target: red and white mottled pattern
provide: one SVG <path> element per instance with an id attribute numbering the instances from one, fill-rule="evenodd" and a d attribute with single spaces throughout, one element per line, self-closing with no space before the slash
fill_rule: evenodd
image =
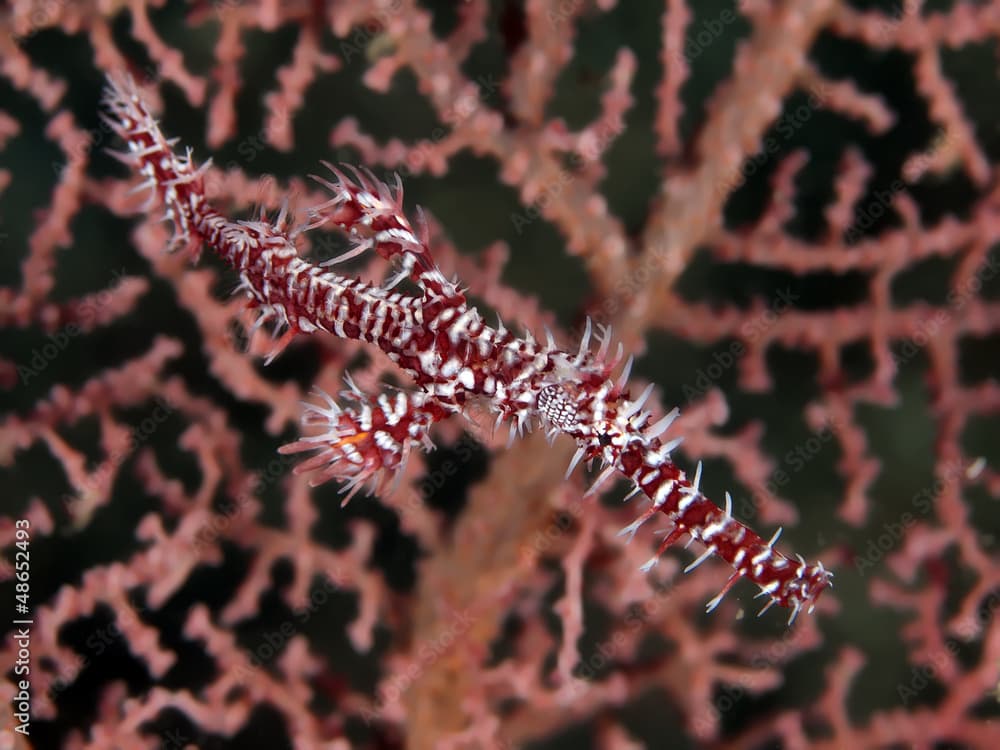
<path id="1" fill-rule="evenodd" d="M 258 323 L 271 322 L 279 336 L 272 358 L 297 334 L 322 331 L 375 344 L 412 377 L 418 391 L 385 393 L 372 402 L 353 386 L 342 395 L 354 404 L 347 407 L 320 393 L 322 404 L 310 405 L 303 421 L 313 434 L 283 448 L 283 452 L 315 451 L 298 469 L 317 472 L 314 481 L 345 480 L 348 498 L 370 478 L 377 484 L 400 473 L 413 447 L 429 445 L 428 430 L 434 422 L 464 410 L 472 397 L 487 400 L 500 422 L 509 422 L 512 436 L 540 424 L 550 435 L 567 434 L 579 445 L 569 471 L 581 460 L 598 460 L 604 468 L 592 490 L 618 472 L 651 500 L 650 507 L 622 533 L 631 534 L 654 515 L 663 514 L 673 525 L 647 569 L 665 549 L 686 535 L 706 546 L 689 570 L 714 554 L 729 563 L 736 571 L 707 609 L 711 610 L 741 577 L 755 582 L 769 602 L 791 608 L 790 622 L 804 606 L 810 610 L 831 578 L 824 566 L 786 557 L 767 542 L 732 516 L 729 498 L 723 511 L 699 491 L 700 470 L 692 482 L 670 457 L 679 440 L 661 441 L 677 410 L 653 425 L 643 406 L 652 389 L 631 400 L 627 385 L 631 360 L 613 377 L 622 353 L 609 358 L 610 332 L 602 331 L 598 351 L 590 350 L 590 323 L 576 352 L 561 351 L 548 334 L 545 344 L 487 325 L 458 288 L 441 273 L 432 260 L 422 220 L 414 227 L 403 213 L 401 185 L 392 190 L 369 173 L 355 170 L 353 180 L 332 165 L 326 165 L 335 179 L 315 178 L 333 193 L 330 200 L 310 210 L 307 224 L 289 230 L 284 211 L 273 221 L 229 221 L 205 201 L 202 166 L 195 168 L 189 153 L 178 157 L 131 83 L 111 82 L 106 97 L 109 124 L 124 138 L 130 151 L 121 157 L 140 174 L 162 202 L 175 229 L 175 243 L 197 250 L 207 244 L 240 274 L 242 290 L 259 313 Z M 299 257 L 294 242 L 298 233 L 328 223 L 338 226 L 355 245 L 341 256 L 317 265 Z M 370 250 L 397 262 L 401 271 L 382 287 L 331 272 L 327 267 Z M 410 294 L 392 290 L 408 277 L 420 291 Z"/>

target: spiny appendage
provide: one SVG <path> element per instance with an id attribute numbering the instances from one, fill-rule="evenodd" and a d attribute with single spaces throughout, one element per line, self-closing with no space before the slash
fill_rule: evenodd
<path id="1" fill-rule="evenodd" d="M 645 407 L 653 389 L 651 385 L 632 400 L 627 389 L 631 359 L 614 382 L 610 378 L 612 367 L 621 356 L 608 360 L 610 331 L 602 331 L 601 347 L 594 355 L 589 352 L 589 324 L 575 359 L 564 364 L 571 376 L 557 372 L 559 378 L 540 387 L 535 406 L 543 422 L 552 432 L 563 432 L 575 438 L 579 446 L 571 461 L 567 476 L 581 460 L 599 460 L 604 468 L 586 494 L 590 494 L 619 472 L 633 482 L 633 489 L 628 498 L 643 492 L 651 501 L 650 507 L 621 533 L 632 537 L 641 525 L 661 512 L 673 523 L 654 557 L 644 567 L 648 572 L 667 548 L 686 535 L 705 544 L 705 550 L 686 570 L 692 570 L 713 555 L 726 560 L 735 570 L 721 593 L 707 605 L 711 612 L 739 579 L 746 577 L 759 585 L 762 596 L 771 597 L 763 612 L 776 603 L 791 609 L 791 623 L 803 607 L 811 610 L 822 591 L 831 584 L 831 574 L 820 564 L 809 566 L 801 560 L 793 561 L 773 549 L 777 534 L 767 543 L 732 516 L 731 498 L 726 494 L 726 509 L 720 509 L 700 492 L 701 469 L 700 463 L 692 483 L 672 460 L 672 454 L 682 441 L 680 437 L 664 442 L 661 438 L 680 413 L 676 408 L 656 421 Z"/>
<path id="2" fill-rule="evenodd" d="M 403 209 L 403 189 L 399 176 L 395 174 L 395 189 L 378 179 L 368 170 L 348 165 L 343 166 L 354 174 L 354 181 L 332 164 L 323 161 L 335 178 L 334 183 L 317 175 L 310 175 L 314 180 L 328 189 L 334 195 L 329 201 L 309 209 L 310 227 L 317 227 L 329 222 L 344 231 L 354 244 L 350 250 L 334 258 L 324 261 L 322 265 L 334 265 L 358 256 L 371 249 L 387 260 L 399 260 L 400 270 L 386 283 L 385 288 L 390 289 L 407 277 L 419 283 L 421 275 L 435 268 L 428 249 L 428 230 L 422 214 L 418 214 L 417 229 L 412 226 Z"/>
<path id="3" fill-rule="evenodd" d="M 781 532 L 781 528 L 767 542 L 732 516 L 732 497 L 726 492 L 726 509 L 719 508 L 700 492 L 701 468 L 700 462 L 692 482 L 671 461 L 656 465 L 646 462 L 628 474 L 635 484 L 635 491 L 644 493 L 652 502 L 651 507 L 620 533 L 632 537 L 642 524 L 658 513 L 664 514 L 673 524 L 654 555 L 643 567 L 644 572 L 651 569 L 665 550 L 687 534 L 690 541 L 698 541 L 705 545 L 704 551 L 684 571 L 689 572 L 712 556 L 718 556 L 732 566 L 734 571 L 720 593 L 707 604 L 707 612 L 714 610 L 729 590 L 743 577 L 759 585 L 758 597 L 767 596 L 769 600 L 758 616 L 776 604 L 790 608 L 789 625 L 804 607 L 811 613 L 822 590 L 832 585 L 832 574 L 819 563 L 809 566 L 800 556 L 794 561 L 773 548 Z M 623 456 L 624 465 L 630 465 L 639 458 L 632 453 Z"/>
<path id="4" fill-rule="evenodd" d="M 321 329 L 342 337 L 375 342 L 428 392 L 381 397 L 374 405 L 354 388 L 345 394 L 356 406 L 344 409 L 323 393 L 324 404 L 308 404 L 304 424 L 317 432 L 283 448 L 283 453 L 316 452 L 297 471 L 319 470 L 312 483 L 344 478 L 349 498 L 370 478 L 378 488 L 388 476 L 399 477 L 414 444 L 430 445 L 426 432 L 433 423 L 461 409 L 469 394 L 486 396 L 501 420 L 509 418 L 519 433 L 538 419 L 551 435 L 566 433 L 580 445 L 570 468 L 583 459 L 600 460 L 605 467 L 590 492 L 619 471 L 652 500 L 652 507 L 625 530 L 628 534 L 661 511 L 674 523 L 659 552 L 685 534 L 706 544 L 706 551 L 688 569 L 717 554 L 736 569 L 722 593 L 708 604 L 712 610 L 740 577 L 755 581 L 770 601 L 792 609 L 792 620 L 803 607 L 811 608 L 832 577 L 822 566 L 797 563 L 773 550 L 776 537 L 767 543 L 732 517 L 730 501 L 722 512 L 698 491 L 700 471 L 691 484 L 669 458 L 679 440 L 662 444 L 658 437 L 673 421 L 677 410 L 655 423 L 643 406 L 653 386 L 631 401 L 626 387 L 632 359 L 614 382 L 609 378 L 621 355 L 609 359 L 610 331 L 604 330 L 598 352 L 590 353 L 590 321 L 576 355 L 556 349 L 551 334 L 542 348 L 529 335 L 520 341 L 502 328 L 488 329 L 453 281 L 446 280 L 431 259 L 424 222 L 416 232 L 403 213 L 400 183 L 394 192 L 369 174 L 356 173 L 356 182 L 331 166 L 338 183 L 316 178 L 335 193 L 331 200 L 313 209 L 307 224 L 288 232 L 284 210 L 277 220 L 230 222 L 207 204 L 202 176 L 209 163 L 196 168 L 189 154 L 177 156 L 130 80 L 110 81 L 105 97 L 108 124 L 126 140 L 129 151 L 119 157 L 147 178 L 138 189 L 149 188 L 167 207 L 166 219 L 175 225 L 175 242 L 197 249 L 204 241 L 240 273 L 242 286 L 260 311 L 256 327 L 272 319 L 284 331 L 272 357 L 296 334 Z M 402 272 L 389 282 L 389 288 L 408 276 L 422 289 L 422 295 L 410 297 L 337 275 L 299 257 L 293 242 L 298 233 L 330 221 L 358 244 L 339 261 L 371 249 L 402 264 Z"/>
<path id="5" fill-rule="evenodd" d="M 597 488 L 618 471 L 618 457 L 627 443 L 644 434 L 650 438 L 665 430 L 677 413 L 647 428 L 652 413 L 642 409 L 652 392 L 652 384 L 636 399 L 630 401 L 627 386 L 633 364 L 633 357 L 629 356 L 617 376 L 613 374 L 622 360 L 622 347 L 620 343 L 615 354 L 610 356 L 612 336 L 609 328 L 599 326 L 597 335 L 599 343 L 596 353 L 591 351 L 592 324 L 588 318 L 577 352 L 549 351 L 552 366 L 544 375 L 538 387 L 534 410 L 550 438 L 559 433 L 566 433 L 579 444 L 566 473 L 567 478 L 580 462 L 598 460 L 605 468 L 587 494 L 593 494 Z"/>
<path id="6" fill-rule="evenodd" d="M 173 149 L 178 140 L 164 138 L 157 122 L 142 99 L 134 81 L 129 77 L 118 80 L 109 75 L 104 95 L 104 105 L 107 112 L 101 115 L 103 121 L 127 143 L 128 152 L 109 152 L 146 178 L 132 192 L 150 190 L 150 199 L 145 210 L 152 208 L 154 197 L 159 197 L 166 208 L 163 219 L 172 223 L 175 231 L 170 247 L 188 247 L 197 260 L 201 238 L 197 226 L 207 208 L 204 202 L 203 174 L 212 165 L 210 160 L 196 167 L 189 148 L 183 157 L 175 153 Z"/>
<path id="7" fill-rule="evenodd" d="M 402 475 L 412 449 L 418 445 L 429 451 L 434 448 L 427 432 L 433 423 L 450 415 L 445 407 L 424 394 L 399 391 L 382 393 L 374 404 L 348 379 L 349 389 L 341 392 L 342 399 L 352 402 L 354 406 L 342 406 L 325 392 L 316 391 L 321 403 L 304 403 L 303 426 L 316 433 L 279 448 L 280 452 L 286 454 L 315 451 L 315 455 L 296 466 L 295 473 L 317 472 L 310 482 L 312 487 L 331 480 L 346 480 L 341 492 L 347 492 L 345 505 L 368 479 L 373 481 L 373 491 L 380 492 L 394 476 L 397 482 Z"/>
<path id="8" fill-rule="evenodd" d="M 312 210 L 309 221 L 291 228 L 286 205 L 273 222 L 262 214 L 254 221 L 230 221 L 209 205 L 204 193 L 203 175 L 209 164 L 196 167 L 189 154 L 182 157 L 172 151 L 176 141 L 166 139 L 131 79 L 110 79 L 105 95 L 106 121 L 127 142 L 129 151 L 119 157 L 147 178 L 138 189 L 148 188 L 166 205 L 166 218 L 175 224 L 175 244 L 186 244 L 196 253 L 204 242 L 240 274 L 241 288 L 259 311 L 253 331 L 265 323 L 276 324 L 275 343 L 269 361 L 300 332 L 311 333 L 320 328 L 351 339 L 364 336 L 368 328 L 386 321 L 401 325 L 421 306 L 428 321 L 445 310 L 465 306 L 465 296 L 432 264 L 425 228 L 416 233 L 403 212 L 401 188 L 394 192 L 371 176 L 357 172 L 357 184 L 335 169 L 341 185 L 322 181 L 336 194 L 329 202 Z M 358 279 L 343 277 L 299 257 L 294 243 L 298 234 L 329 220 L 358 241 L 358 252 L 370 248 L 391 259 L 399 259 L 405 271 L 385 287 L 370 288 Z M 424 293 L 418 297 L 390 296 L 387 289 L 411 273 Z"/>
<path id="9" fill-rule="evenodd" d="M 244 279 L 236 290 L 246 292 L 246 312 L 252 320 L 245 328 L 247 352 L 253 351 L 255 338 L 262 329 L 269 331 L 269 340 L 264 357 L 264 364 L 269 365 L 291 342 L 300 331 L 298 327 L 292 325 L 285 307 L 280 304 L 269 304 L 260 300 Z"/>
<path id="10" fill-rule="evenodd" d="M 343 166 L 354 174 L 354 181 L 346 176 L 343 171 L 326 162 L 321 162 L 336 176 L 334 183 L 315 174 L 311 177 L 332 192 L 334 198 L 308 210 L 310 229 L 329 223 L 341 229 L 354 244 L 349 251 L 323 262 L 325 266 L 334 265 L 358 256 L 371 249 L 384 258 L 398 262 L 400 269 L 381 286 L 389 291 L 408 277 L 423 290 L 426 299 L 439 307 L 459 307 L 466 301 L 455 280 L 446 279 L 431 256 L 427 223 L 419 206 L 415 226 L 406 216 L 403 206 L 403 188 L 397 173 L 394 189 L 373 175 L 370 171 L 348 165 Z"/>
<path id="11" fill-rule="evenodd" d="M 560 433 L 567 433 L 582 445 L 569 470 L 585 456 L 590 460 L 601 455 L 601 441 L 595 435 L 595 425 L 602 421 L 604 414 L 595 414 L 592 408 L 596 403 L 603 407 L 605 401 L 619 399 L 631 371 L 633 359 L 629 356 L 615 384 L 609 378 L 622 360 L 623 351 L 620 342 L 614 357 L 608 356 L 612 339 L 610 328 L 598 325 L 598 350 L 592 353 L 590 346 L 593 328 L 589 317 L 576 353 L 557 348 L 551 331 L 546 329 L 546 343 L 538 347 L 529 331 L 526 335 L 523 348 L 517 348 L 522 342 L 515 340 L 508 345 L 504 353 L 521 362 L 505 361 L 507 368 L 517 367 L 514 384 L 523 383 L 525 387 L 511 389 L 515 396 L 513 410 L 524 427 L 531 429 L 533 419 L 539 420 L 550 441 Z M 528 389 L 535 395 L 527 404 L 523 403 Z"/>

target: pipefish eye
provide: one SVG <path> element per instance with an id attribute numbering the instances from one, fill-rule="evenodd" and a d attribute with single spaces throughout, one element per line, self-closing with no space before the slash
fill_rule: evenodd
<path id="1" fill-rule="evenodd" d="M 561 386 L 557 384 L 552 384 L 541 389 L 537 398 L 537 409 L 546 420 L 555 427 L 566 428 L 574 423 L 577 418 L 576 404 L 568 392 Z"/>

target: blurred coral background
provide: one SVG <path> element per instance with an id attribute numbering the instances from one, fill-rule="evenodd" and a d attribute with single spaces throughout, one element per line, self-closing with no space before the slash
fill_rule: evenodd
<path id="1" fill-rule="evenodd" d="M 999 2 L 891 0 L 589 1 L 182 2 L 14 0 L 0 9 L 0 606 L 15 619 L 16 520 L 30 521 L 31 737 L 15 732 L 18 644 L 4 620 L 1 748 L 1000 748 L 1000 512 L 1000 255 Z M 366 391 L 403 382 L 380 352 L 328 336 L 303 336 L 266 368 L 263 341 L 250 341 L 234 275 L 208 252 L 198 265 L 164 250 L 171 236 L 107 148 L 121 147 L 98 117 L 104 75 L 128 70 L 152 100 L 165 132 L 213 163 L 206 187 L 220 210 L 238 218 L 327 199 L 309 177 L 324 159 L 402 175 L 408 209 L 425 208 L 439 266 L 461 279 L 486 316 L 575 347 L 586 316 L 606 325 L 636 358 L 636 384 L 656 383 L 657 415 L 680 405 L 681 465 L 705 464 L 704 492 L 719 503 L 732 491 L 735 515 L 766 537 L 784 525 L 781 549 L 823 561 L 837 576 L 815 612 L 787 628 L 783 611 L 757 614 L 751 585 L 738 585 L 712 615 L 703 610 L 731 573 L 717 560 L 680 574 L 700 548 L 673 550 L 648 575 L 640 572 L 664 525 L 648 523 L 630 544 L 616 534 L 641 508 L 621 483 L 586 499 L 587 472 L 562 478 L 573 447 L 535 434 L 513 444 L 479 412 L 436 431 L 437 450 L 411 462 L 397 490 L 341 506 L 336 484 L 312 488 L 275 449 L 297 437 L 301 401 L 314 385 L 336 393 L 347 370 Z M 333 233 L 308 232 L 302 251 L 318 261 L 344 246 Z M 378 280 L 388 272 L 378 259 L 358 259 L 351 271 Z"/>

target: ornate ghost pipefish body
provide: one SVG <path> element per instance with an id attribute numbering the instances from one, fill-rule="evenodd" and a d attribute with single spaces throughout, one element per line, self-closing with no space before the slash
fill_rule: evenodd
<path id="1" fill-rule="evenodd" d="M 789 558 L 774 548 L 778 534 L 767 541 L 733 517 L 729 493 L 723 510 L 699 491 L 701 466 L 692 481 L 670 458 L 681 439 L 660 440 L 677 415 L 677 409 L 655 422 L 643 407 L 653 386 L 633 400 L 627 388 L 631 356 L 616 376 L 622 353 L 609 357 L 610 333 L 602 329 L 598 349 L 592 352 L 590 322 L 574 352 L 558 348 L 549 332 L 544 343 L 487 325 L 454 282 L 445 278 L 432 259 L 422 218 L 413 226 L 404 214 L 398 177 L 394 190 L 368 173 L 354 169 L 353 179 L 328 164 L 333 180 L 315 177 L 333 196 L 309 211 L 306 223 L 290 228 L 285 209 L 274 220 L 230 221 L 206 200 L 203 177 L 209 165 L 195 166 L 189 150 L 181 157 L 163 134 L 132 82 L 111 80 L 105 95 L 106 121 L 127 142 L 128 152 L 117 156 L 145 178 L 144 183 L 164 205 L 175 230 L 174 243 L 188 247 L 196 258 L 202 244 L 208 245 L 240 275 L 240 288 L 259 317 L 253 327 L 273 322 L 276 340 L 268 362 L 297 335 L 322 332 L 375 344 L 414 380 L 417 391 L 384 393 L 372 400 L 349 382 L 344 406 L 322 392 L 318 403 L 308 404 L 303 422 L 312 433 L 281 449 L 284 453 L 315 452 L 295 470 L 316 472 L 313 484 L 335 479 L 345 481 L 346 501 L 370 479 L 377 490 L 393 477 L 399 477 L 413 447 L 430 445 L 429 428 L 437 421 L 465 411 L 471 399 L 486 399 L 498 423 L 509 422 L 512 438 L 539 423 L 551 437 L 564 433 L 578 444 L 567 474 L 582 460 L 598 460 L 604 468 L 589 493 L 618 472 L 633 483 L 631 496 L 643 492 L 652 504 L 621 533 L 630 535 L 654 516 L 662 514 L 674 524 L 644 569 L 648 570 L 668 547 L 687 535 L 706 547 L 686 571 L 715 555 L 735 569 L 722 591 L 707 604 L 710 612 L 742 577 L 754 581 L 768 601 L 761 613 L 775 604 L 790 608 L 790 624 L 803 608 L 811 610 L 832 576 L 822 565 Z M 295 243 L 300 233 L 327 223 L 337 226 L 354 244 L 338 258 L 315 264 L 299 256 Z M 335 274 L 329 267 L 370 250 L 398 263 L 400 271 L 382 286 Z M 419 290 L 411 295 L 393 289 L 406 278 Z"/>

